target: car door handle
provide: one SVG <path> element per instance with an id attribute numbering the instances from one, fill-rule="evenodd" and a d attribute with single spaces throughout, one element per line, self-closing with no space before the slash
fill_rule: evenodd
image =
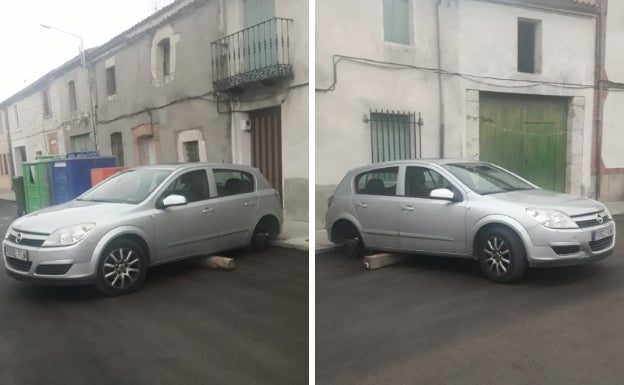
<path id="1" fill-rule="evenodd" d="M 244 203 L 245 206 L 249 206 L 255 204 L 251 201 L 248 201 Z"/>
<path id="2" fill-rule="evenodd" d="M 403 211 L 412 211 L 415 209 L 412 206 L 408 205 L 404 206 L 402 206 L 401 209 Z"/>
<path id="3" fill-rule="evenodd" d="M 202 213 L 210 213 L 214 211 L 215 210 L 211 207 L 207 208 L 206 208 L 202 210 Z"/>
<path id="4" fill-rule="evenodd" d="M 364 202 L 360 202 L 362 203 L 356 204 L 357 207 L 362 208 L 367 208 L 368 206 L 368 204 Z"/>

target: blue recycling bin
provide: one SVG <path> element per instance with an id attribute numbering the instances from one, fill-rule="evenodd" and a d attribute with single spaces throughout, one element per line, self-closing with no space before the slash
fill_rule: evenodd
<path id="1" fill-rule="evenodd" d="M 65 158 L 54 160 L 52 167 L 52 200 L 53 204 L 58 204 L 63 203 L 75 198 L 91 188 L 91 169 L 98 168 L 115 167 L 115 158 L 111 156 L 100 156 L 97 151 L 82 151 L 76 152 L 68 153 Z"/>

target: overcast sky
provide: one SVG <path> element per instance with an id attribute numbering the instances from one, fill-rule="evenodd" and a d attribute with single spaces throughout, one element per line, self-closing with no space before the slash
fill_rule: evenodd
<path id="1" fill-rule="evenodd" d="M 86 48 L 94 47 L 102 44 L 152 14 L 156 7 L 159 9 L 173 2 L 173 0 L 2 0 L 0 4 L 0 36 L 2 36 L 2 61 L 0 65 L 0 101 L 4 100 L 53 69 L 79 54 L 79 39 L 57 31 L 42 28 L 39 24 L 45 24 L 82 36 Z"/>

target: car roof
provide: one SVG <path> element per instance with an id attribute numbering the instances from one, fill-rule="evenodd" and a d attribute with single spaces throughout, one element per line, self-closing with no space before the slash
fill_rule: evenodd
<path id="1" fill-rule="evenodd" d="M 257 171 L 257 168 L 249 166 L 236 164 L 224 163 L 193 162 L 186 163 L 171 163 L 148 165 L 133 167 L 129 169 L 159 169 L 172 170 L 187 169 L 199 167 L 220 168 L 232 168 L 244 170 L 249 171 Z"/>
<path id="2" fill-rule="evenodd" d="M 389 166 L 414 165 L 442 165 L 446 164 L 467 163 L 487 163 L 482 161 L 458 158 L 447 158 L 443 159 L 439 158 L 422 158 L 418 159 L 414 159 L 402 160 L 390 161 L 375 163 L 359 167 L 351 170 L 351 172 L 356 172 L 368 170 L 374 168 Z"/>

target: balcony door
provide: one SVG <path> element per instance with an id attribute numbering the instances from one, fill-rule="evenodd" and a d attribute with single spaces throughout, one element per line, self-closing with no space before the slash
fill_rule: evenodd
<path id="1" fill-rule="evenodd" d="M 277 27 L 274 20 L 270 20 L 275 18 L 275 0 L 243 0 L 244 43 L 245 65 L 246 72 L 256 71 L 259 72 L 264 68 L 277 64 Z"/>

